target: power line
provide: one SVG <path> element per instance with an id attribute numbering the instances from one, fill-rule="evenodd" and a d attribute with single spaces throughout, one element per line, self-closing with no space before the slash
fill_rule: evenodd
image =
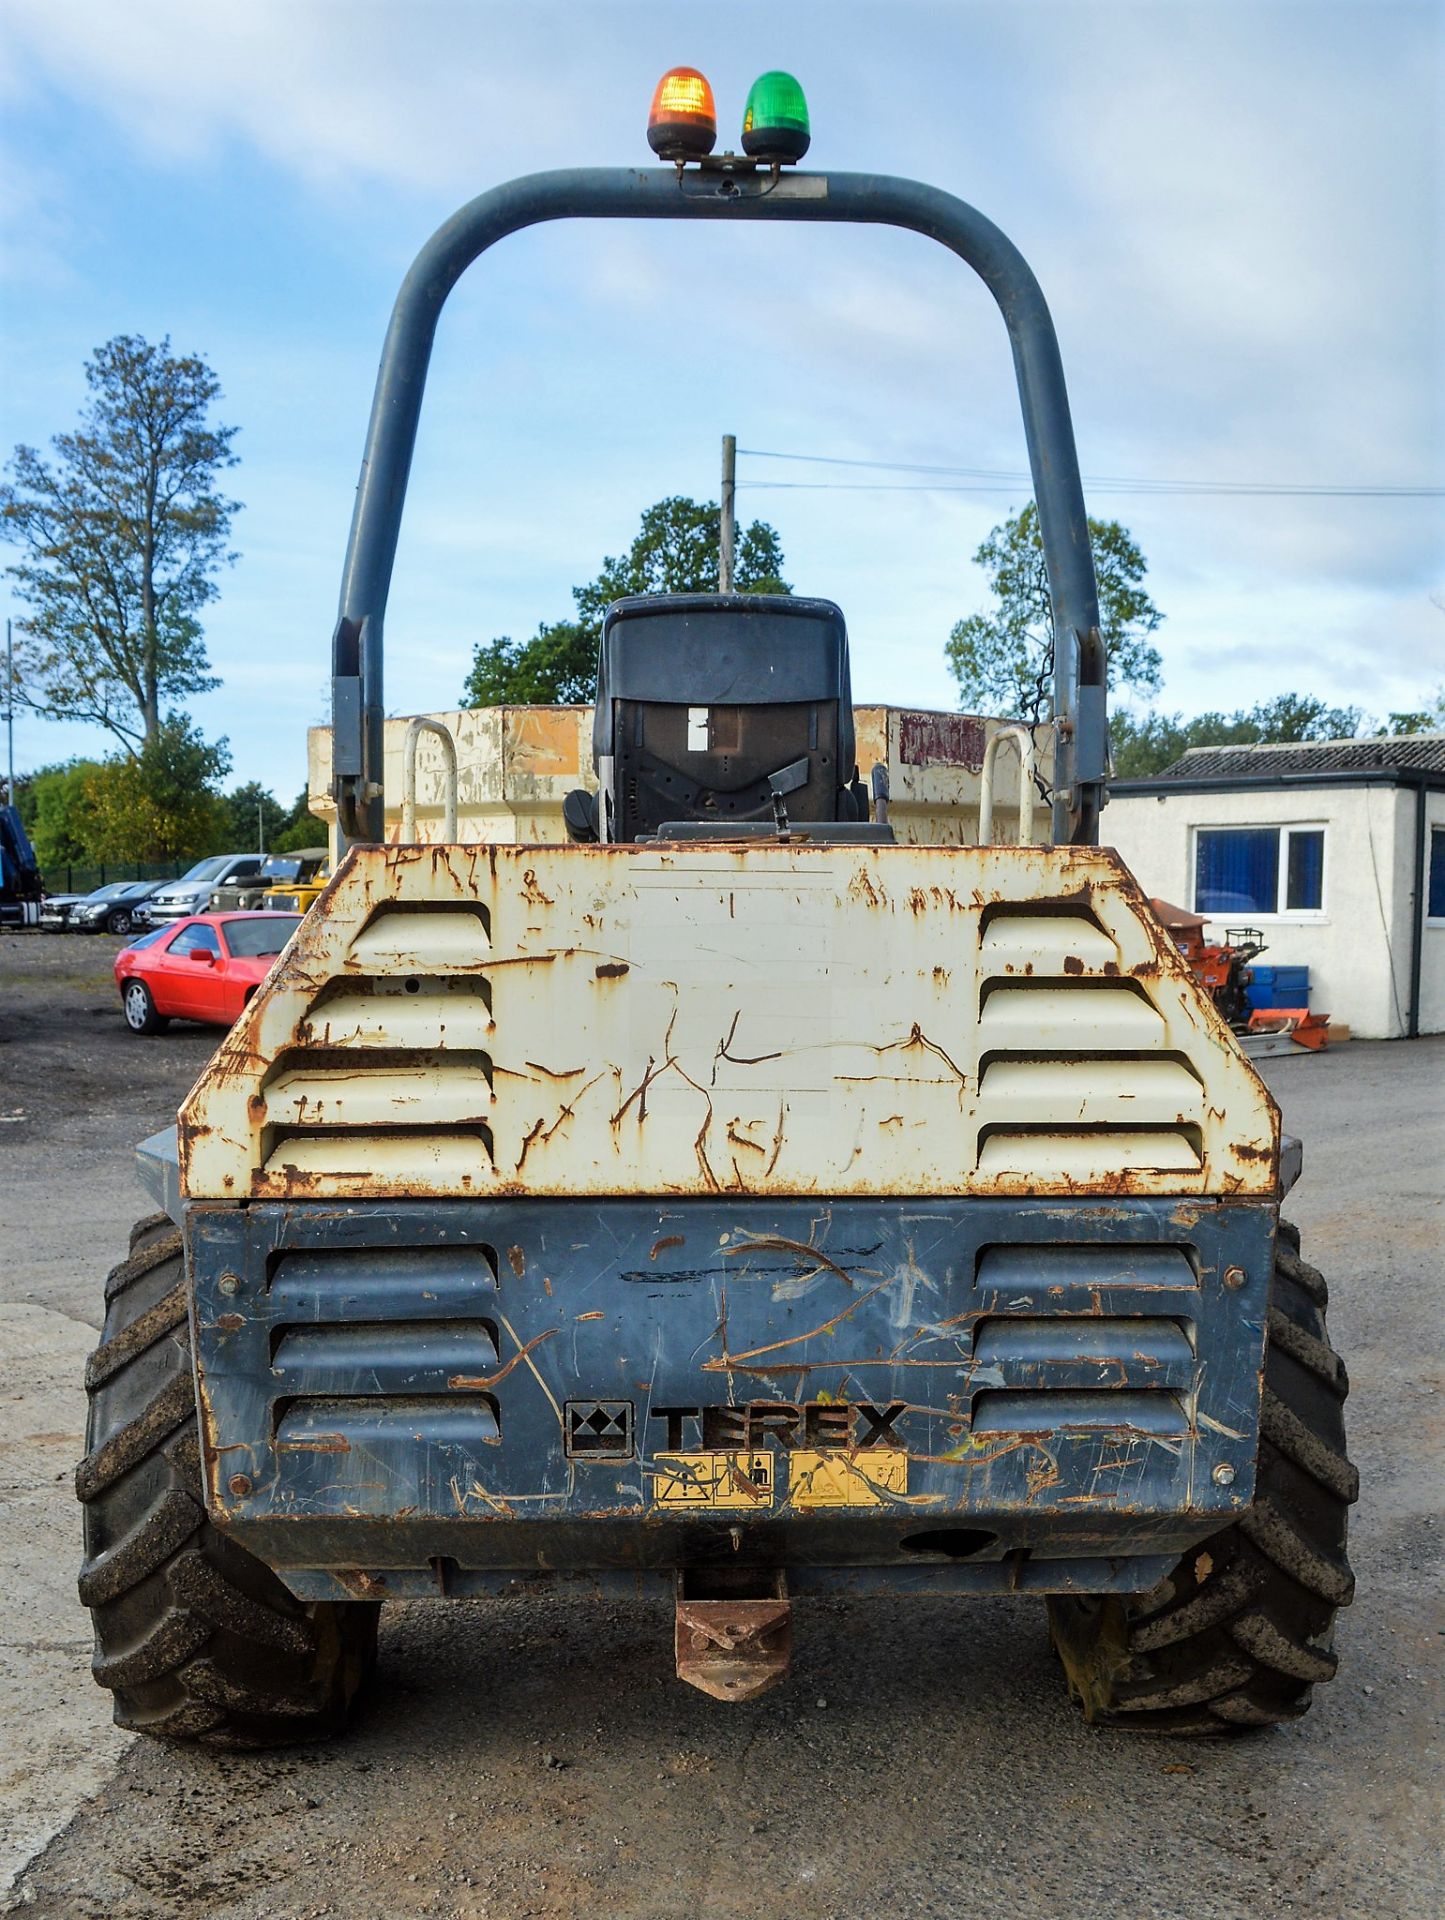
<path id="1" fill-rule="evenodd" d="M 995 493 L 1033 486 L 1031 476 L 1025 471 L 941 466 L 738 448 L 739 454 L 751 458 L 946 477 L 946 483 L 752 480 L 738 482 L 755 490 L 830 490 Z M 1351 485 L 1195 480 L 1163 480 L 1134 476 L 1085 475 L 1083 484 L 1094 492 L 1132 493 L 1144 496 L 1354 498 L 1445 498 L 1445 486 Z"/>

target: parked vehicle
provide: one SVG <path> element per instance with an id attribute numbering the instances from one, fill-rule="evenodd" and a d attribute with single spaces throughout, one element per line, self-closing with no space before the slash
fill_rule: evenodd
<path id="1" fill-rule="evenodd" d="M 0 926 L 33 926 L 39 923 L 43 889 L 37 861 L 16 808 L 7 805 L 0 808 Z"/>
<path id="2" fill-rule="evenodd" d="M 53 896 L 43 904 L 40 925 L 57 931 L 105 932 L 122 935 L 130 933 L 136 924 L 138 910 L 165 882 L 159 881 L 134 880 L 110 882 L 84 895 Z"/>
<path id="3" fill-rule="evenodd" d="M 213 889 L 228 882 L 251 879 L 259 874 L 265 862 L 265 856 L 253 853 L 218 855 L 199 861 L 179 879 L 167 882 L 146 901 L 136 914 L 137 925 L 152 926 L 209 911 Z"/>
<path id="4" fill-rule="evenodd" d="M 291 883 L 274 888 L 265 895 L 265 905 L 272 910 L 292 910 L 305 913 L 325 889 L 331 877 L 331 866 L 328 848 L 310 849 L 303 857 L 303 866 Z"/>
<path id="5" fill-rule="evenodd" d="M 216 1747 L 312 1738 L 343 1723 L 373 1662 L 381 1604 L 516 1594 L 524 1608 L 560 1579 L 612 1604 L 656 1581 L 672 1584 L 677 1673 L 720 1701 L 745 1700 L 784 1679 L 792 1648 L 791 1593 L 847 1597 L 857 1625 L 844 1685 L 867 1720 L 870 1610 L 988 1593 L 1046 1600 L 1055 1648 L 1086 1718 L 1144 1732 L 1227 1733 L 1296 1720 L 1335 1668 L 1333 1617 L 1350 1599 L 1344 1365 L 1328 1343 L 1325 1283 L 1279 1211 L 1302 1158 L 1271 1097 L 1116 852 L 1098 842 L 1107 775 L 1106 657 L 1086 512 L 1057 342 L 1040 286 L 1010 240 L 972 207 L 928 185 L 872 173 L 784 174 L 809 141 L 802 93 L 787 75 L 756 83 L 737 153 L 718 155 L 707 82 L 681 69 L 660 84 L 648 140 L 667 165 L 542 172 L 474 198 L 424 248 L 399 294 L 380 371 L 332 644 L 334 797 L 345 859 L 165 1134 L 137 1154 L 156 1206 L 107 1282 L 103 1341 L 90 1361 L 82 1595 L 121 1726 Z M 568 844 L 385 843 L 383 621 L 430 351 L 442 305 L 464 268 L 497 240 L 543 221 L 579 217 L 875 223 L 931 236 L 980 274 L 1010 329 L 1056 635 L 1050 844 L 993 842 L 981 796 L 979 844 L 904 841 L 886 816 L 887 766 L 859 781 L 846 625 L 829 600 L 724 591 L 620 599 L 603 618 L 593 721 L 596 788 L 567 797 Z M 941 1701 L 971 1681 L 940 1667 Z"/>
<path id="6" fill-rule="evenodd" d="M 134 1032 L 148 1035 L 163 1031 L 173 1016 L 231 1026 L 301 922 L 296 914 L 251 913 L 193 916 L 172 927 L 162 927 L 121 949 L 115 958 L 114 969 L 126 1025 Z"/>
<path id="7" fill-rule="evenodd" d="M 328 849 L 323 846 L 267 856 L 259 872 L 250 878 L 233 878 L 212 888 L 209 912 L 266 910 L 304 910 L 298 901 L 288 895 L 287 888 L 308 887 L 313 875 L 329 865 Z"/>
<path id="8" fill-rule="evenodd" d="M 55 932 L 67 930 L 69 924 L 69 917 L 75 906 L 88 897 L 85 893 L 65 892 L 45 895 L 40 905 L 38 925 L 44 930 Z"/>

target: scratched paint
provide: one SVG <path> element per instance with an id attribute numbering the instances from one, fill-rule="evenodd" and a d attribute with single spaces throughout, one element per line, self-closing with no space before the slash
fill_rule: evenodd
<path id="1" fill-rule="evenodd" d="M 1000 1586 L 1025 1578 L 1008 1559 L 1026 1549 L 1037 1588 L 1152 1580 L 1149 1554 L 1182 1550 L 1252 1498 L 1273 1207 L 1269 1202 L 931 1200 L 819 1202 L 716 1198 L 673 1201 L 468 1200 L 191 1206 L 188 1217 L 198 1382 L 209 1498 L 219 1520 L 305 1592 L 325 1591 L 325 1568 L 384 1572 L 390 1593 L 435 1591 L 434 1561 L 461 1569 L 662 1568 L 686 1562 L 689 1545 L 739 1529 L 737 1550 L 791 1565 L 908 1564 L 940 1529 L 963 1528 Z M 589 1410 L 600 1409 L 606 1441 L 588 1452 Z M 1125 1549 L 1140 1559 L 1127 1577 L 1111 1560 Z"/>
<path id="2" fill-rule="evenodd" d="M 663 1195 L 1272 1195 L 1277 1187 L 1278 1123 L 1273 1103 L 1114 854 L 1104 849 L 772 846 L 391 848 L 354 850 L 187 1102 L 180 1117 L 184 1193 L 206 1199 Z"/>

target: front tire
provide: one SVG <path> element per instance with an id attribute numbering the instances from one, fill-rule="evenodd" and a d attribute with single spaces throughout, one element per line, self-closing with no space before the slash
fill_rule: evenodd
<path id="1" fill-rule="evenodd" d="M 1053 1597 L 1048 1601 L 1052 1636 L 1074 1696 L 1089 1721 L 1150 1732 L 1219 1733 L 1295 1720 L 1308 1709 L 1313 1685 L 1333 1677 L 1338 1663 L 1331 1643 L 1335 1614 L 1352 1599 L 1354 1583 L 1345 1553 L 1348 1508 L 1358 1496 L 1358 1475 L 1346 1456 L 1343 1405 L 1349 1387 L 1343 1362 L 1328 1344 L 1325 1320 L 1327 1289 L 1322 1276 L 1300 1258 L 1298 1230 L 1280 1222 L 1268 1323 L 1256 1495 L 1253 1504 L 1234 1524 L 1194 1548 L 1154 1591 L 1138 1596 Z"/>
<path id="2" fill-rule="evenodd" d="M 149 989 L 140 980 L 130 979 L 123 984 L 121 997 L 123 1017 L 129 1029 L 139 1035 L 151 1035 L 167 1030 L 170 1018 L 159 1013 Z"/>
<path id="3" fill-rule="evenodd" d="M 105 931 L 115 935 L 129 934 L 133 928 L 133 918 L 130 910 L 122 908 L 110 913 L 105 922 Z"/>
<path id="4" fill-rule="evenodd" d="M 306 1605 L 294 1598 L 271 1570 L 212 1526 L 205 1512 L 181 1235 L 165 1215 L 153 1215 L 136 1225 L 128 1257 L 109 1275 L 104 1337 L 85 1370 L 89 1405 L 86 1457 L 77 1471 L 76 1489 L 84 1508 L 85 1559 L 79 1581 L 80 1598 L 91 1612 L 95 1636 L 94 1677 L 114 1694 L 114 1720 L 131 1731 L 231 1748 L 252 1748 L 315 1738 L 342 1726 L 373 1663 L 379 1605 L 364 1603 Z"/>

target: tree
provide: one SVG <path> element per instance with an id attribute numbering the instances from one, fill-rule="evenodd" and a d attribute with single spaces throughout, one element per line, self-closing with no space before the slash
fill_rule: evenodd
<path id="1" fill-rule="evenodd" d="M 1199 747 L 1333 740 L 1355 737 L 1364 718 L 1359 707 L 1332 708 L 1316 697 L 1286 693 L 1230 714 L 1212 710 L 1192 717 L 1152 713 L 1136 716 L 1124 710 L 1114 710 L 1109 722 L 1116 777 L 1145 778 L 1176 762 L 1189 749 Z"/>
<path id="2" fill-rule="evenodd" d="M 1359 707 L 1332 708 L 1314 696 L 1285 693 L 1255 705 L 1248 718 L 1257 730 L 1255 737 L 1260 743 L 1283 743 L 1350 739 L 1359 731 L 1364 716 Z"/>
<path id="3" fill-rule="evenodd" d="M 326 824 L 310 812 L 309 805 L 310 797 L 309 790 L 304 786 L 294 803 L 286 823 L 278 832 L 272 844 L 272 850 L 278 852 L 290 852 L 326 845 L 328 834 Z"/>
<path id="4" fill-rule="evenodd" d="M 258 849 L 269 852 L 276 849 L 276 836 L 288 825 L 289 816 L 271 792 L 254 780 L 235 788 L 224 797 L 227 845 L 234 850 Z"/>
<path id="5" fill-rule="evenodd" d="M 22 780 L 17 780 L 18 802 L 23 822 L 42 869 L 90 861 L 91 811 L 86 782 L 101 769 L 99 763 L 79 758 L 65 764 L 44 767 Z"/>
<path id="6" fill-rule="evenodd" d="M 991 611 L 962 618 L 953 628 L 944 650 L 965 707 L 987 712 L 1051 713 L 1052 612 L 1036 507 L 1031 503 L 992 530 L 973 557 L 986 573 L 997 602 Z M 1141 584 L 1148 568 L 1141 551 L 1119 521 L 1088 520 L 1099 592 L 1100 628 L 1105 644 L 1109 687 L 1121 682 L 1144 694 L 1157 692 L 1161 684 L 1161 655 L 1148 639 L 1164 618 Z"/>
<path id="7" fill-rule="evenodd" d="M 209 672 L 199 613 L 216 594 L 215 572 L 236 558 L 226 547 L 231 518 L 239 507 L 216 489 L 220 471 L 237 463 L 230 446 L 236 429 L 211 424 L 208 411 L 221 392 L 216 376 L 198 356 L 172 357 L 168 337 L 156 345 L 122 334 L 98 349 L 84 367 L 89 396 L 76 431 L 55 436 L 53 465 L 29 446 L 18 446 L 9 467 L 13 483 L 0 487 L 0 527 L 23 557 L 8 569 L 29 612 L 20 627 L 16 663 L 19 699 L 49 717 L 98 722 L 130 752 L 158 741 L 163 705 L 220 684 Z"/>
<path id="8" fill-rule="evenodd" d="M 91 818 L 89 848 L 92 858 L 104 861 L 157 860 L 198 857 L 225 849 L 228 829 L 228 807 L 216 787 L 231 765 L 227 742 L 207 743 L 183 716 L 169 714 L 156 735 L 136 753 L 120 753 L 93 770 L 85 783 Z"/>
<path id="9" fill-rule="evenodd" d="M 515 642 L 506 636 L 477 646 L 462 696 L 464 706 L 587 702 L 593 696 L 603 615 L 612 601 L 629 595 L 716 591 L 721 512 L 717 504 L 673 495 L 646 509 L 638 533 L 626 555 L 606 558 L 595 580 L 573 590 L 576 619 L 541 624 L 531 641 Z M 774 528 L 756 520 L 738 534 L 733 577 L 736 590 L 751 593 L 787 593 L 791 589 L 782 579 L 783 553 Z"/>

